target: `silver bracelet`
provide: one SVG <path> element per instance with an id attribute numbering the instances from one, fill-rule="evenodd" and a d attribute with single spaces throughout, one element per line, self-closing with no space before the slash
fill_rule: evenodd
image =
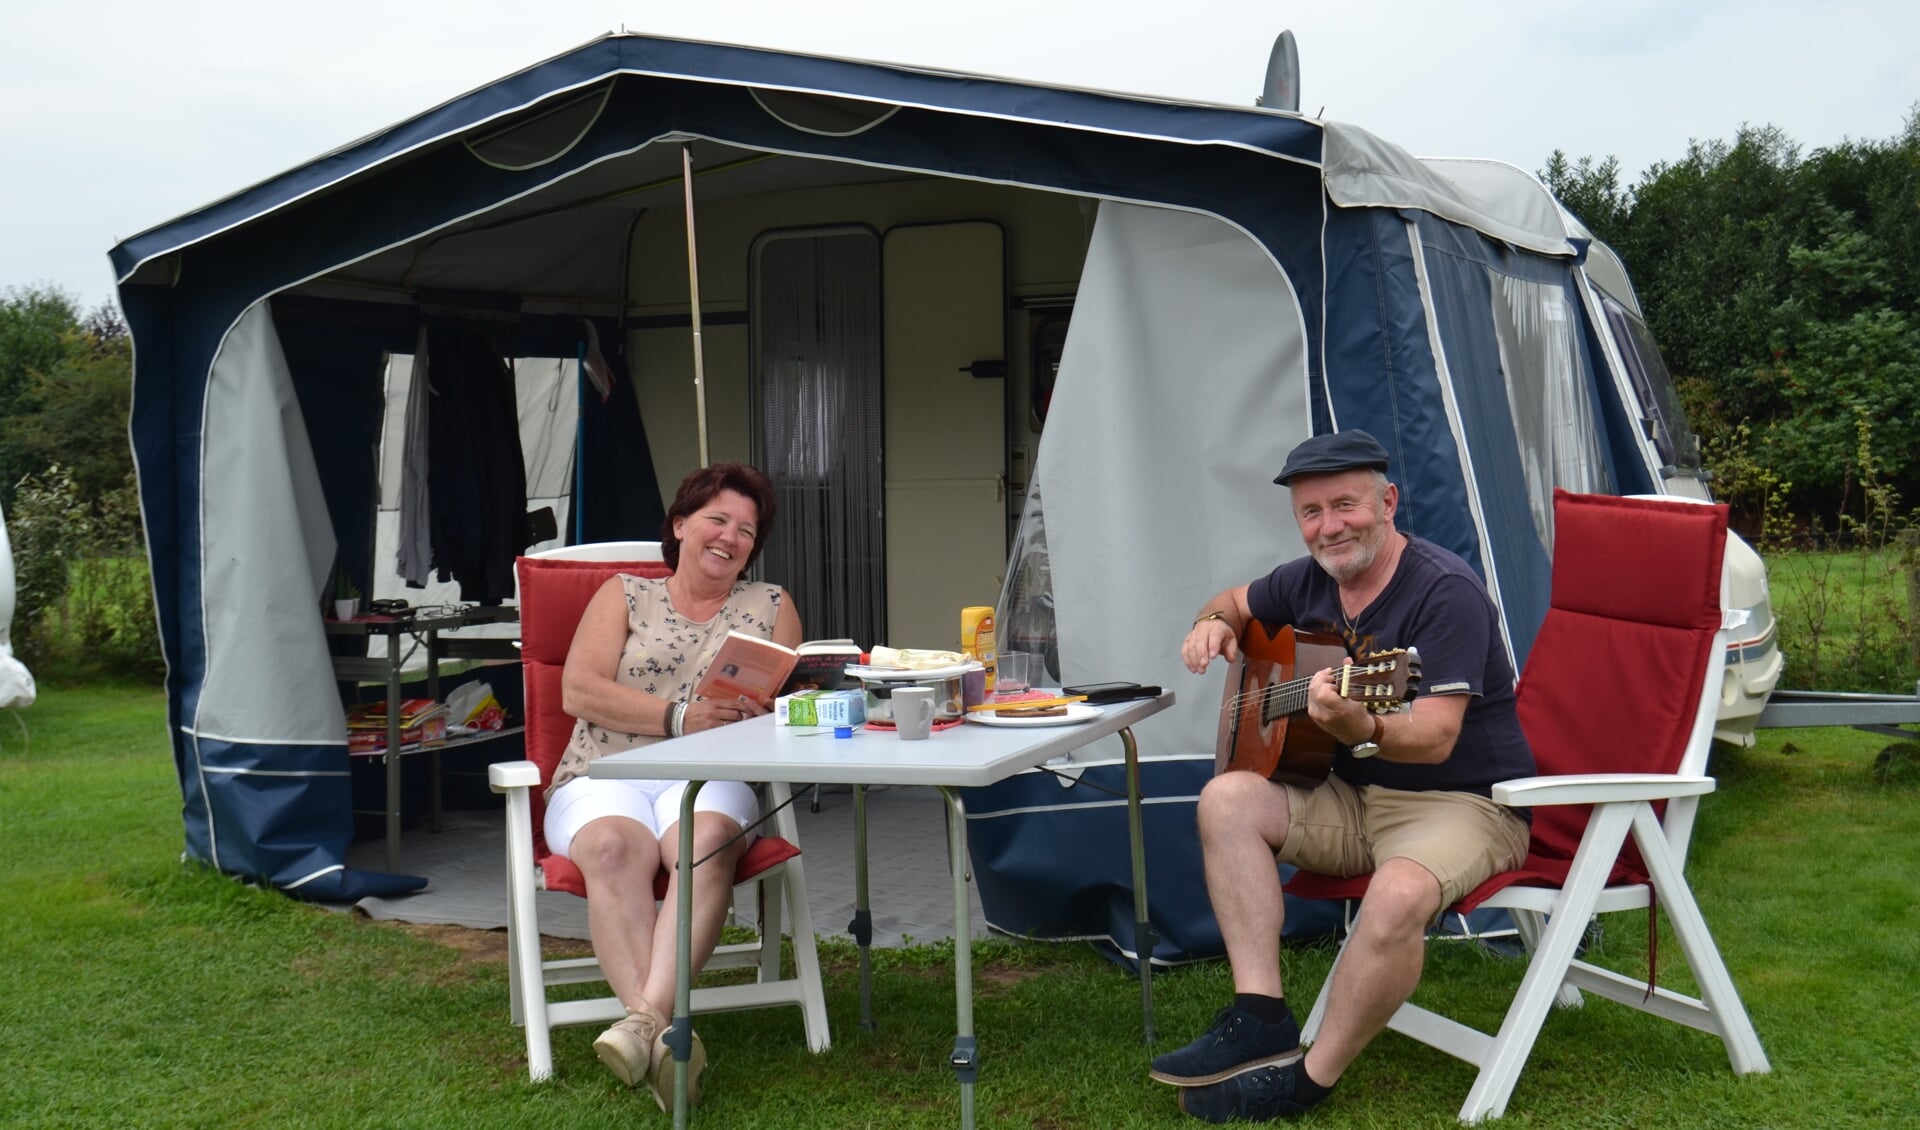
<path id="1" fill-rule="evenodd" d="M 676 738 L 683 735 L 684 716 L 688 706 L 686 700 L 679 700 L 670 705 L 667 717 L 667 728 L 668 736 Z"/>

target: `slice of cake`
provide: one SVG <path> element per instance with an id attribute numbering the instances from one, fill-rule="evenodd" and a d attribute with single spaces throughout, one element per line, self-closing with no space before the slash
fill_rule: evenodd
<path id="1" fill-rule="evenodd" d="M 995 697 L 995 713 L 997 717 L 1018 718 L 1054 717 L 1067 715 L 1069 703 L 1059 695 L 1036 691 L 1031 691 L 1020 694 Z"/>
<path id="2" fill-rule="evenodd" d="M 1068 704 L 1056 704 L 1048 706 L 1017 707 L 1000 707 L 995 710 L 995 714 L 1000 717 L 1020 717 L 1024 718 L 1065 716 L 1068 712 Z"/>

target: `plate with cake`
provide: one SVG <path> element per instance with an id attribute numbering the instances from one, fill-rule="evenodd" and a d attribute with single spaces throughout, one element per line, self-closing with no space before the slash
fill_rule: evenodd
<path id="1" fill-rule="evenodd" d="M 1080 701 L 1060 702 L 1057 696 L 1033 694 L 1021 699 L 1000 703 L 984 703 L 967 711 L 968 720 L 986 725 L 1005 726 L 1051 726 L 1080 724 L 1102 716 L 1103 710 Z"/>

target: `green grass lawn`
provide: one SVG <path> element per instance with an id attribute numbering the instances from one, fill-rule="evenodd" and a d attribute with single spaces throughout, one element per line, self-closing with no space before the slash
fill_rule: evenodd
<path id="1" fill-rule="evenodd" d="M 1768 554 L 1766 560 L 1772 605 L 1779 627 L 1780 644 L 1788 659 L 1780 686 L 1797 689 L 1912 693 L 1920 674 L 1910 633 L 1919 627 L 1908 589 L 1908 577 L 1898 550 L 1851 549 Z"/>
<path id="2" fill-rule="evenodd" d="M 645 1093 L 622 1089 L 593 1057 L 590 1028 L 555 1033 L 556 1078 L 528 1083 L 520 1033 L 508 1023 L 499 934 L 411 929 L 305 905 L 180 863 L 179 800 L 156 691 L 95 688 L 43 691 L 40 704 L 0 721 L 0 886 L 7 914 L 0 936 L 0 1123 L 23 1126 L 667 1126 Z M 1920 907 L 1920 788 L 1876 786 L 1868 768 L 1886 740 L 1846 730 L 1764 732 L 1761 747 L 1718 757 L 1721 791 L 1704 804 L 1689 873 L 1771 1058 L 1773 1075 L 1734 1078 L 1717 1039 L 1598 1000 L 1550 1017 L 1502 1124 L 1551 1127 L 1882 1125 L 1920 1118 Z M 700 1023 L 713 1063 L 696 1127 L 948 1127 L 958 1124 L 958 1092 L 946 1063 L 954 1024 L 949 942 L 883 953 L 875 990 L 880 1031 L 860 1033 L 852 948 L 834 941 L 824 951 L 834 1048 L 809 1055 L 795 1010 L 713 1016 Z M 983 1127 L 1181 1127 L 1173 1090 L 1146 1081 L 1136 978 L 1080 947 L 996 942 L 975 947 Z M 1464 1065 L 1389 1032 L 1361 1059 L 1311 1125 L 1448 1127 L 1473 1077 Z M 1491 1027 L 1520 978 L 1520 964 L 1456 943 L 1435 947 L 1420 1000 Z M 1211 962 L 1156 977 L 1160 1051 L 1198 1032 L 1230 991 L 1225 965 Z M 1644 921 L 1610 927 L 1599 959 L 1624 970 L 1645 970 Z M 1289 952 L 1290 989 L 1304 1009 L 1330 962 L 1324 949 Z M 1689 986 L 1679 946 L 1668 935 L 1659 949 L 1661 984 Z"/>

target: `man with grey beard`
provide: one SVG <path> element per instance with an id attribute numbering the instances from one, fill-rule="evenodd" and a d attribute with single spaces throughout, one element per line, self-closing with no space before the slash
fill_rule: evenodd
<path id="1" fill-rule="evenodd" d="M 1394 528 L 1399 488 L 1387 478 L 1388 453 L 1371 435 L 1357 429 L 1310 438 L 1293 449 L 1275 482 L 1286 486 L 1309 556 L 1281 565 L 1263 578 L 1216 595 L 1201 608 L 1181 648 L 1188 669 L 1203 673 L 1215 658 L 1236 659 L 1239 639 L 1252 621 L 1339 636 L 1353 655 L 1416 647 L 1424 669 L 1421 692 L 1408 713 L 1381 715 L 1337 694 L 1331 668 L 1312 675 L 1306 715 L 1340 745 L 1328 781 L 1310 790 L 1247 772 L 1221 773 L 1202 792 L 1197 811 L 1208 889 L 1232 968 L 1236 998 L 1197 1041 L 1153 1060 L 1151 1078 L 1180 1087 L 1182 1111 L 1211 1122 L 1295 1117 L 1319 1103 L 1417 985 L 1424 961 L 1424 932 L 1448 906 L 1494 873 L 1519 866 L 1528 851 L 1528 822 L 1489 798 L 1494 782 L 1531 775 L 1535 765 L 1515 713 L 1514 674 L 1491 599 L 1479 578 L 1459 555 Z M 1303 1054 L 1281 981 L 1278 948 L 1285 909 L 1275 860 L 1340 877 L 1373 873 L 1350 942 L 1327 991 L 1329 1004 L 1318 1038 Z"/>

